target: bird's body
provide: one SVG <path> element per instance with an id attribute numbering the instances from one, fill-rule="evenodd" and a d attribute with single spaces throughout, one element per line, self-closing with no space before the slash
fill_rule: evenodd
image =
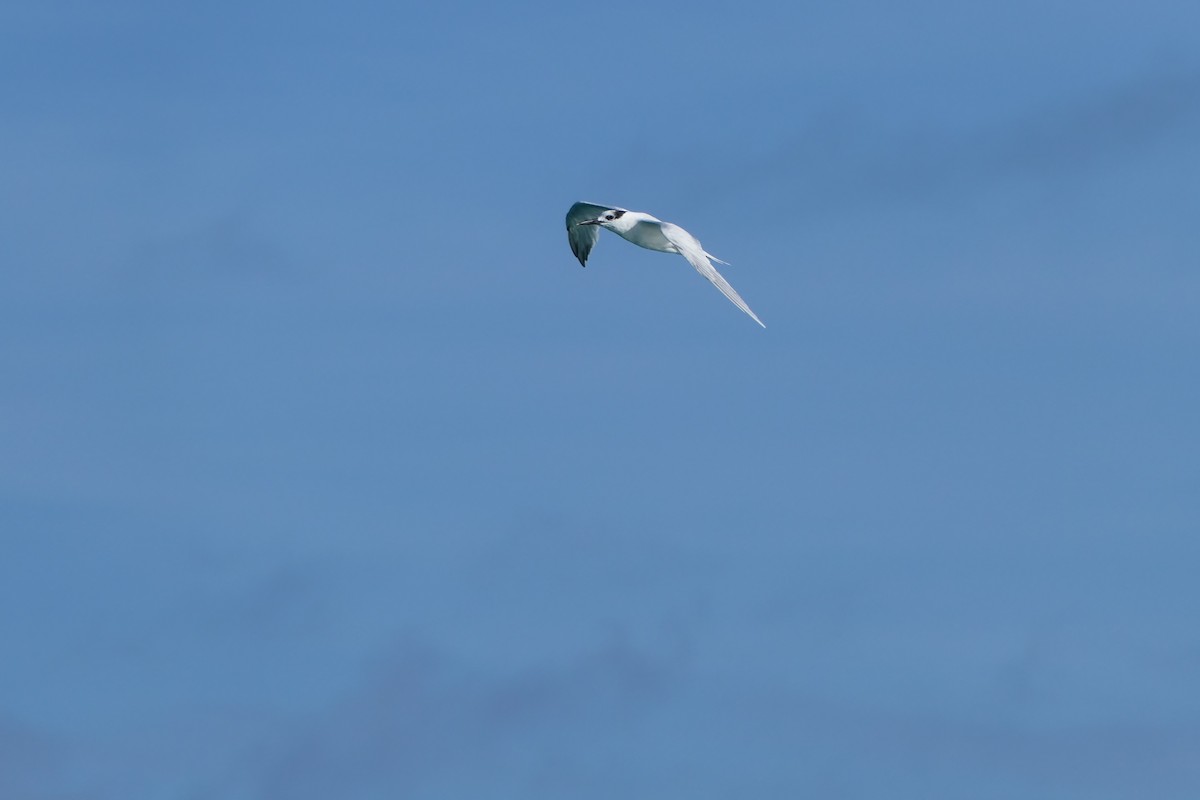
<path id="1" fill-rule="evenodd" d="M 608 229 L 630 242 L 647 249 L 663 252 L 678 253 L 678 248 L 672 244 L 664 229 L 669 223 L 663 223 L 653 216 L 640 212 L 628 212 L 620 218 L 611 222 Z"/>
<path id="2" fill-rule="evenodd" d="M 731 301 L 759 324 L 765 326 L 733 288 L 712 265 L 713 261 L 723 264 L 727 263 L 706 252 L 697 239 L 681 227 L 658 219 L 650 214 L 612 207 L 576 202 L 566 216 L 569 244 L 582 266 L 586 266 L 587 259 L 598 238 L 598 227 L 604 227 L 635 245 L 651 250 L 682 255 L 696 270 L 710 281 Z"/>

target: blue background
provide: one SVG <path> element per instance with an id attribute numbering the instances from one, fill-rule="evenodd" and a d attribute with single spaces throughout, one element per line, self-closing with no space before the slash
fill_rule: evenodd
<path id="1" fill-rule="evenodd" d="M 773 2 L 276 4 L 8 3 L 0 13 L 0 796 L 22 800 L 412 798 L 1194 798 L 1200 795 L 1200 224 L 1200 9 L 1195 2 Z M 637 249 L 604 232 L 586 271 L 568 251 L 562 216 L 576 199 L 647 211 L 696 233 L 769 329 L 749 321 L 679 258 Z"/>

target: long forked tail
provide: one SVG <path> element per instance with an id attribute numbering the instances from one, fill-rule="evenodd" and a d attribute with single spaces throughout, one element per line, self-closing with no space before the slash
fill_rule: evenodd
<path id="1" fill-rule="evenodd" d="M 729 300 L 762 327 L 766 327 L 729 283 L 724 279 L 713 265 L 712 260 L 722 264 L 728 264 L 707 253 L 696 239 L 678 226 L 664 224 L 663 231 L 669 241 L 693 268 L 707 279 Z"/>
<path id="2" fill-rule="evenodd" d="M 763 328 L 767 327 L 750 308 L 740 295 L 723 277 L 709 261 L 712 257 L 699 248 L 685 248 L 682 253 L 687 261 L 702 275 L 710 281 L 719 291 Z"/>
<path id="3" fill-rule="evenodd" d="M 708 257 L 710 260 L 725 266 L 731 266 L 731 264 L 718 258 L 712 254 L 704 250 L 704 255 Z"/>

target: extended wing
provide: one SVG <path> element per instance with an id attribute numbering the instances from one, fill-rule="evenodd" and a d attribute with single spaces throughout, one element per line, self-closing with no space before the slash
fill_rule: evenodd
<path id="1" fill-rule="evenodd" d="M 666 237 L 698 272 L 705 277 L 732 302 L 765 329 L 765 325 L 750 308 L 737 292 L 720 274 L 712 264 L 709 256 L 703 249 L 698 240 L 686 231 L 673 224 L 667 223 L 662 226 L 663 233 Z"/>
<path id="2" fill-rule="evenodd" d="M 597 205 L 583 202 L 577 202 L 571 206 L 566 217 L 566 224 L 569 243 L 574 254 L 582 266 L 586 266 L 586 261 L 598 238 L 600 226 L 592 225 L 581 225 L 580 223 L 598 219 L 603 212 L 610 210 L 620 210 L 613 207 Z"/>

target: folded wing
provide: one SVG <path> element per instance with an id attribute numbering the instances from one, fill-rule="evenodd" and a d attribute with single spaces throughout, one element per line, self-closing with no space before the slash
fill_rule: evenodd
<path id="1" fill-rule="evenodd" d="M 569 243 L 574 254 L 582 266 L 586 266 L 586 261 L 599 236 L 600 227 L 595 225 L 583 225 L 579 223 L 597 219 L 604 212 L 614 207 L 597 205 L 583 202 L 576 202 L 567 213 L 566 222 Z"/>

